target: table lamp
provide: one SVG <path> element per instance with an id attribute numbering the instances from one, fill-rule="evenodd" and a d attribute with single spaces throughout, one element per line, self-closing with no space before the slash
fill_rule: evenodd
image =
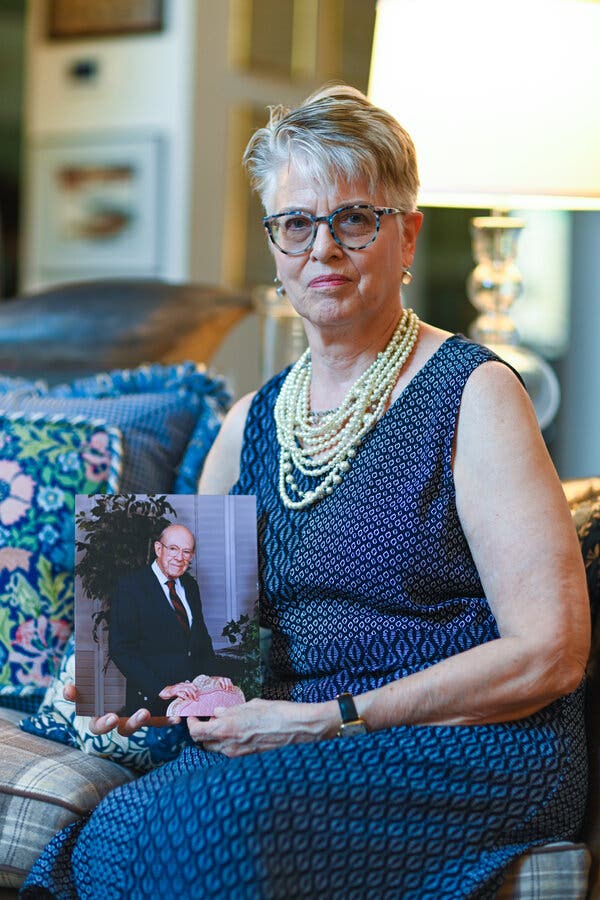
<path id="1" fill-rule="evenodd" d="M 531 209 L 600 210 L 600 0 L 453 0 L 378 0 L 369 89 L 370 99 L 393 114 L 410 133 L 416 145 L 421 181 L 419 205 L 479 208 L 493 212 L 472 220 L 473 253 L 477 264 L 468 281 L 468 296 L 479 313 L 471 329 L 471 337 L 490 346 L 519 371 L 534 403 L 541 429 L 553 420 L 561 398 L 554 370 L 535 352 L 521 345 L 509 310 L 523 287 L 515 261 L 518 237 L 526 222 L 508 214 L 510 210 Z"/>

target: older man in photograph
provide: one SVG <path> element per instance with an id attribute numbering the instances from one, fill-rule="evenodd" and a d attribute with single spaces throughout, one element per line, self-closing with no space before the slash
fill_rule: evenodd
<path id="1" fill-rule="evenodd" d="M 154 715 L 164 715 L 169 701 L 177 696 L 193 699 L 193 686 L 184 684 L 198 675 L 228 675 L 228 663 L 216 656 L 203 616 L 198 583 L 187 571 L 195 552 L 195 537 L 184 525 L 169 525 L 154 543 L 155 559 L 152 564 L 121 577 L 111 601 L 109 639 L 110 656 L 126 679 L 126 702 L 122 714 L 129 715 L 140 708 L 146 708 Z"/>

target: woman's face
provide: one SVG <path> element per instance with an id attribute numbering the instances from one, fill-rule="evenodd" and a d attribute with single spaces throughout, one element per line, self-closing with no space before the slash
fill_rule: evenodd
<path id="1" fill-rule="evenodd" d="M 313 248 L 300 256 L 287 256 L 271 244 L 278 275 L 293 306 L 299 314 L 319 329 L 342 327 L 367 327 L 377 320 L 384 326 L 397 318 L 400 308 L 400 290 L 403 270 L 412 264 L 416 239 L 422 220 L 420 211 L 403 215 L 382 215 L 377 239 L 362 250 L 347 250 L 335 242 L 326 222 L 319 225 Z M 268 215 L 297 209 L 318 216 L 327 215 L 342 206 L 363 203 L 379 207 L 394 205 L 381 189 L 373 193 L 369 191 L 366 178 L 351 182 L 340 179 L 337 183 L 321 184 L 308 179 L 293 166 L 280 171 Z"/>

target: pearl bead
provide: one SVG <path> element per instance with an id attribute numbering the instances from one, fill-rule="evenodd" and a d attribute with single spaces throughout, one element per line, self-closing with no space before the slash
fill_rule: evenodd
<path id="1" fill-rule="evenodd" d="M 309 349 L 304 353 L 288 374 L 281 388 L 275 406 L 276 433 L 280 448 L 280 496 L 286 507 L 294 509 L 302 509 L 332 493 L 335 485 L 341 483 L 343 473 L 347 472 L 364 438 L 384 412 L 401 370 L 411 353 L 418 336 L 419 320 L 413 310 L 405 310 L 387 347 L 379 352 L 371 364 L 356 381 L 338 408 L 317 416 L 310 412 L 311 361 Z M 305 476 L 320 480 L 314 489 L 304 492 L 298 488 L 291 475 L 294 468 Z M 298 500 L 291 500 L 285 485 L 300 496 Z"/>

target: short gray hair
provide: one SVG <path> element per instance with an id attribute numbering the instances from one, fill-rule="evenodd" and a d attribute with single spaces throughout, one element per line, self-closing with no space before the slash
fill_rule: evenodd
<path id="1" fill-rule="evenodd" d="M 347 85 L 331 85 L 314 92 L 298 107 L 291 109 L 281 106 L 271 107 L 268 125 L 257 130 L 250 140 L 244 154 L 243 162 L 250 176 L 252 187 L 258 192 L 266 210 L 275 190 L 278 172 L 293 163 L 311 180 L 327 181 L 342 178 L 353 181 L 365 176 L 372 191 L 382 186 L 389 195 L 385 200 L 407 212 L 415 210 L 419 183 L 415 148 L 410 135 L 390 114 L 371 103 L 359 90 Z"/>

